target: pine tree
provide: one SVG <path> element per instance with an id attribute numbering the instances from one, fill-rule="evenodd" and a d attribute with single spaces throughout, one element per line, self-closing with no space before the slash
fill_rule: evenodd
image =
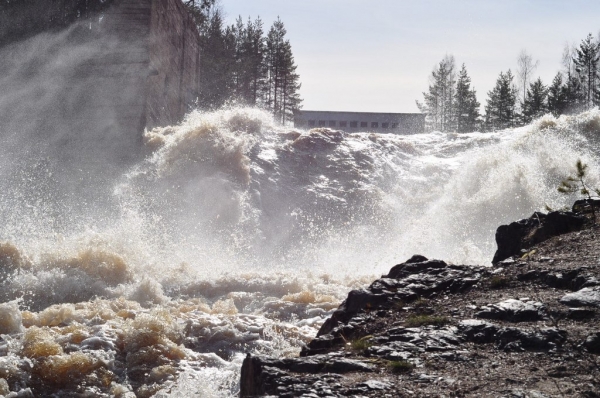
<path id="1" fill-rule="evenodd" d="M 533 120 L 542 116 L 548 112 L 548 106 L 547 102 L 548 94 L 548 89 L 542 82 L 539 77 L 537 80 L 530 84 L 525 97 L 526 98 L 522 106 L 522 122 L 526 124 L 532 122 Z"/>
<path id="2" fill-rule="evenodd" d="M 234 88 L 235 46 L 235 35 L 231 27 L 224 30 L 221 12 L 217 10 L 211 17 L 204 33 L 201 37 L 201 48 L 203 56 L 200 57 L 200 86 L 199 107 L 207 109 L 212 109 L 220 107 L 230 98 Z"/>
<path id="3" fill-rule="evenodd" d="M 299 81 L 299 76 L 296 72 L 297 67 L 295 63 L 291 48 L 290 42 L 285 39 L 286 31 L 283 22 L 278 18 L 268 32 L 266 40 L 266 60 L 267 76 L 264 102 L 266 106 L 273 114 L 275 120 L 283 124 L 288 120 L 291 120 L 294 112 L 300 109 L 300 104 L 302 101 L 299 95 L 300 84 Z"/>
<path id="4" fill-rule="evenodd" d="M 574 60 L 575 68 L 581 83 L 585 97 L 585 105 L 586 109 L 589 109 L 595 105 L 598 98 L 597 94 L 598 76 L 598 66 L 600 51 L 599 45 L 594 39 L 590 33 L 585 40 L 583 40 L 576 52 Z"/>
<path id="5" fill-rule="evenodd" d="M 456 131 L 460 133 L 477 131 L 479 123 L 479 109 L 480 105 L 476 97 L 476 93 L 474 89 L 471 89 L 471 80 L 467 73 L 465 65 L 463 64 L 458 77 L 455 96 L 455 109 Z"/>
<path id="6" fill-rule="evenodd" d="M 506 73 L 501 72 L 497 80 L 496 85 L 488 94 L 488 100 L 485 108 L 486 112 L 486 119 L 485 123 L 488 130 L 502 129 L 512 127 L 515 125 L 516 114 L 515 110 L 516 102 L 516 89 L 513 83 L 514 77 L 509 69 Z"/>
<path id="7" fill-rule="evenodd" d="M 581 82 L 580 77 L 573 75 L 568 77 L 566 83 L 564 86 L 564 95 L 566 103 L 567 104 L 564 113 L 569 114 L 575 114 L 581 112 L 587 108 L 586 96 L 585 91 Z"/>
<path id="8" fill-rule="evenodd" d="M 424 100 L 424 104 L 417 101 L 417 105 L 422 112 L 427 114 L 426 119 L 428 130 L 450 131 L 455 128 L 455 116 L 456 114 L 454 101 L 456 86 L 455 88 L 456 79 L 454 58 L 450 55 L 445 57 L 433 70 L 430 77 L 430 84 L 428 92 L 423 92 Z"/>
<path id="9" fill-rule="evenodd" d="M 299 82 L 299 76 L 296 72 L 297 68 L 294 59 L 289 41 L 286 41 L 284 48 L 282 60 L 283 69 L 281 86 L 281 106 L 280 111 L 276 115 L 281 117 L 281 123 L 285 125 L 286 121 L 292 120 L 295 112 L 300 109 L 300 105 L 302 101 L 299 92 L 301 85 Z"/>
<path id="10" fill-rule="evenodd" d="M 302 100 L 299 95 L 300 85 L 297 69 L 289 41 L 285 39 L 286 31 L 282 21 L 278 18 L 269 31 L 267 37 L 264 36 L 262 21 L 258 17 L 254 22 L 249 18 L 245 24 L 240 16 L 232 26 L 223 27 L 222 11 L 215 5 L 216 0 L 185 1 L 197 23 L 201 38 L 199 107 L 205 109 L 214 109 L 222 106 L 229 101 L 246 105 L 263 107 L 273 113 L 275 120 L 284 123 L 292 119 L 295 111 L 299 110 Z"/>
<path id="11" fill-rule="evenodd" d="M 547 103 L 548 105 L 548 111 L 552 113 L 556 117 L 560 116 L 560 115 L 565 113 L 568 105 L 566 94 L 565 86 L 563 84 L 563 76 L 559 71 L 555 76 L 551 85 L 548 89 Z"/>
<path id="12" fill-rule="evenodd" d="M 203 32 L 206 28 L 210 20 L 210 16 L 214 10 L 216 0 L 186 0 L 184 3 L 193 19 L 195 23 L 198 27 L 200 32 Z"/>
<path id="13" fill-rule="evenodd" d="M 264 60 L 266 50 L 265 39 L 263 35 L 263 24 L 260 18 L 258 18 L 252 23 L 249 18 L 246 25 L 242 54 L 245 60 L 244 66 L 247 88 L 244 97 L 244 102 L 249 105 L 254 106 L 258 104 L 260 93 L 264 90 L 265 78 L 267 73 Z"/>

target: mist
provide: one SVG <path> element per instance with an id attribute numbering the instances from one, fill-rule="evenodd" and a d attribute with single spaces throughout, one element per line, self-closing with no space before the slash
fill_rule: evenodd
<path id="1" fill-rule="evenodd" d="M 43 33 L 32 38 L 5 46 L 0 49 L 0 67 L 3 71 L 0 81 L 0 137 L 2 141 L 0 171 L 4 204 L 3 209 L 11 208 L 13 212 L 25 212 L 36 207 L 38 214 L 29 214 L 34 218 L 47 218 L 53 229 L 60 230 L 67 220 L 88 214 L 113 211 L 110 192 L 123 171 L 141 158 L 141 128 L 136 131 L 127 129 L 131 122 L 126 123 L 118 117 L 119 107 L 141 93 L 141 88 L 125 84 L 122 77 L 127 75 L 127 71 L 115 71 L 115 66 L 104 63 L 117 53 L 129 51 L 133 44 L 126 44 L 86 22 L 80 22 L 59 33 Z M 5 224 L 10 215 L 3 212 L 2 216 Z"/>

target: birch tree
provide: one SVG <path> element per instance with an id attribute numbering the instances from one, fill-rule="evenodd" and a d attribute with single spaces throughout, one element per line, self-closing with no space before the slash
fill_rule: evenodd
<path id="1" fill-rule="evenodd" d="M 533 73 L 539 64 L 539 60 L 534 62 L 532 56 L 528 54 L 526 50 L 521 50 L 517 58 L 517 75 L 520 87 L 522 88 L 522 96 L 521 101 L 522 105 L 525 101 L 527 96 L 527 89 L 528 85 Z"/>

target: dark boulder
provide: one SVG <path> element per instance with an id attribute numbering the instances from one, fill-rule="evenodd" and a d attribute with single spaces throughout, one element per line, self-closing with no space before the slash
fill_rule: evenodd
<path id="1" fill-rule="evenodd" d="M 538 302 L 517 300 L 515 299 L 509 299 L 498 303 L 485 306 L 475 315 L 479 318 L 510 321 L 511 322 L 527 322 L 536 321 L 542 319 L 544 307 L 542 303 Z"/>
<path id="2" fill-rule="evenodd" d="M 596 354 L 600 354 L 600 334 L 599 332 L 595 332 L 587 336 L 587 337 L 583 344 L 586 349 L 591 353 Z"/>
<path id="3" fill-rule="evenodd" d="M 493 258 L 492 263 L 497 263 L 521 252 L 521 250 L 529 248 L 554 236 L 570 232 L 581 230 L 588 218 L 571 212 L 551 212 L 547 214 L 536 212 L 530 218 L 517 221 L 506 225 L 502 225 L 497 229 L 495 237 L 498 248 Z"/>
<path id="4" fill-rule="evenodd" d="M 600 199 L 582 199 L 575 201 L 572 207 L 572 212 L 583 214 L 592 213 L 600 209 Z"/>
<path id="5" fill-rule="evenodd" d="M 410 275 L 414 274 L 418 274 L 428 269 L 437 268 L 444 268 L 448 266 L 444 261 L 438 260 L 429 260 L 425 257 L 420 255 L 413 255 L 410 259 L 405 262 L 401 264 L 395 265 L 390 271 L 388 275 L 384 276 L 384 278 L 390 278 L 397 279 L 404 278 Z"/>
<path id="6" fill-rule="evenodd" d="M 459 323 L 458 328 L 466 340 L 481 344 L 490 343 L 495 343 L 501 349 L 508 351 L 541 351 L 551 349 L 562 345 L 566 340 L 566 332 L 555 328 L 529 329 L 510 327 L 501 327 L 484 321 L 474 320 L 464 320 Z"/>
<path id="7" fill-rule="evenodd" d="M 591 306 L 596 307 L 600 307 L 600 287 L 596 287 L 592 288 L 587 287 L 575 292 L 567 294 L 560 299 L 559 301 L 563 304 L 574 307 Z"/>

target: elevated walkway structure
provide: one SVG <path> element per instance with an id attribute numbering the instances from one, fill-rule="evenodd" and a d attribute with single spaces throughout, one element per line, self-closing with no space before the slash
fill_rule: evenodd
<path id="1" fill-rule="evenodd" d="M 351 112 L 319 111 L 303 110 L 296 113 L 294 119 L 294 127 L 307 129 L 321 127 L 326 127 L 341 130 L 348 132 L 369 132 L 402 134 L 412 134 L 423 133 L 425 128 L 425 114 L 417 113 L 385 113 Z"/>

